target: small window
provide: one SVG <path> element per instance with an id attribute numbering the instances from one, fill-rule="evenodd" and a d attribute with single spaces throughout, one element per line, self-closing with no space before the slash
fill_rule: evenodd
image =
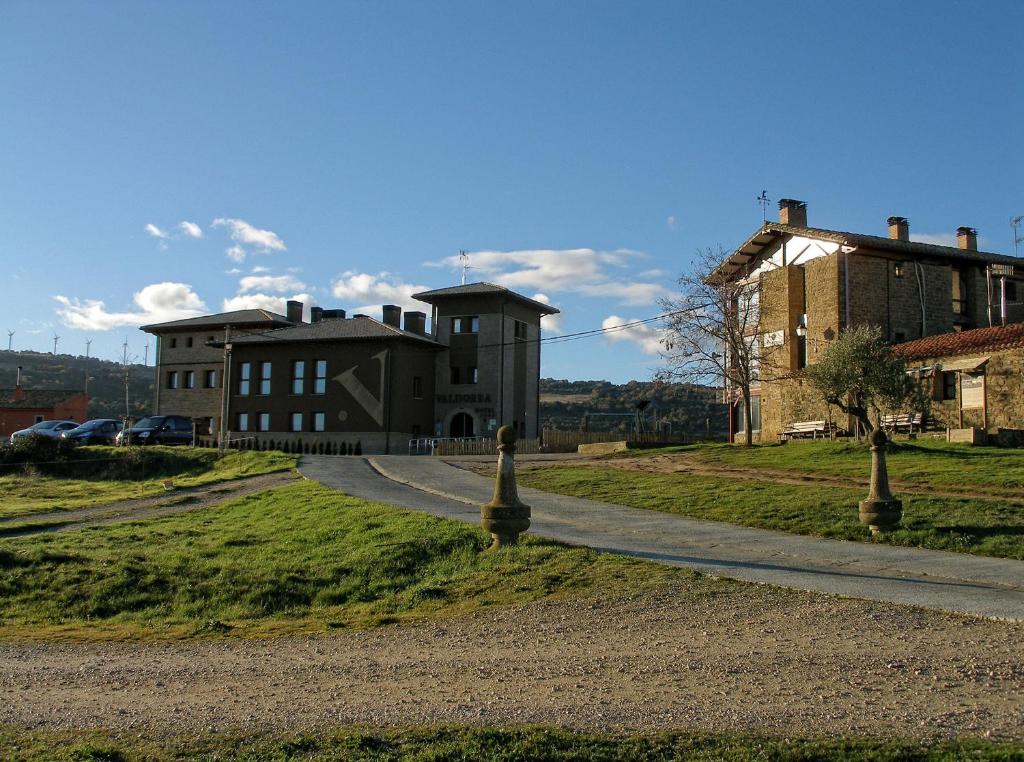
<path id="1" fill-rule="evenodd" d="M 295 432 L 301 432 L 303 429 L 303 414 L 300 412 L 296 412 L 290 414 L 290 431 Z"/>
<path id="2" fill-rule="evenodd" d="M 43 421 L 44 420 L 44 416 L 40 415 L 36 415 L 35 417 L 34 415 L 34 423 L 39 423 Z"/>
<path id="3" fill-rule="evenodd" d="M 903 262 L 894 262 L 894 266 L 893 269 L 894 273 L 894 277 L 898 279 L 902 279 L 905 274 L 905 266 Z"/>
<path id="4" fill-rule="evenodd" d="M 179 389 L 179 376 L 178 371 L 170 371 L 167 375 L 167 389 Z"/>
<path id="5" fill-rule="evenodd" d="M 466 369 L 466 383 L 474 384 L 478 383 L 478 370 L 476 366 L 471 366 Z"/>
<path id="6" fill-rule="evenodd" d="M 477 333 L 479 330 L 479 316 L 462 316 L 452 318 L 452 325 L 451 332 L 455 334 L 466 333 Z"/>
<path id="7" fill-rule="evenodd" d="M 317 432 L 321 432 L 325 431 L 325 413 L 321 412 L 313 412 L 313 431 Z"/>
<path id="8" fill-rule="evenodd" d="M 259 431 L 265 432 L 270 430 L 270 413 L 259 413 L 258 416 Z"/>
<path id="9" fill-rule="evenodd" d="M 1007 280 L 1005 282 L 1005 293 L 1007 302 L 1017 302 L 1018 298 L 1017 293 L 1017 281 Z"/>
<path id="10" fill-rule="evenodd" d="M 184 387 L 187 389 L 191 389 L 195 388 L 195 375 L 194 371 L 189 370 L 184 372 Z"/>
<path id="11" fill-rule="evenodd" d="M 260 369 L 259 392 L 260 395 L 269 395 L 271 392 L 271 383 L 272 363 L 268 361 L 260 362 Z"/>
<path id="12" fill-rule="evenodd" d="M 250 394 L 251 366 L 251 362 L 242 362 L 239 366 L 239 386 L 238 391 L 239 395 L 246 396 Z"/>
<path id="13" fill-rule="evenodd" d="M 292 384 L 291 393 L 295 395 L 300 395 L 304 393 L 305 362 L 301 360 L 292 361 Z"/>
<path id="14" fill-rule="evenodd" d="M 413 399 L 423 399 L 422 377 L 416 376 L 413 379 Z"/>
<path id="15" fill-rule="evenodd" d="M 524 321 L 514 320 L 514 339 L 520 341 L 525 341 L 527 338 L 527 325 Z"/>
<path id="16" fill-rule="evenodd" d="M 208 336 L 207 339 L 207 343 L 212 343 L 215 341 L 215 337 L 213 336 Z"/>
<path id="17" fill-rule="evenodd" d="M 461 376 L 460 372 L 460 368 L 456 366 L 451 366 L 450 371 L 450 384 L 461 384 L 460 378 Z"/>
<path id="18" fill-rule="evenodd" d="M 217 370 L 206 370 L 204 374 L 204 387 L 209 389 L 216 388 L 217 384 Z"/>
<path id="19" fill-rule="evenodd" d="M 249 431 L 249 417 L 248 413 L 238 413 L 237 422 L 237 431 L 241 432 L 245 432 Z"/>
<path id="20" fill-rule="evenodd" d="M 327 365 L 326 360 L 314 360 L 315 370 L 313 393 L 319 395 L 325 394 L 326 388 Z"/>
<path id="21" fill-rule="evenodd" d="M 190 348 L 193 347 L 193 337 L 190 336 L 186 338 L 186 347 Z"/>
<path id="22" fill-rule="evenodd" d="M 905 332 L 901 331 L 895 331 L 894 334 L 894 343 L 900 343 L 906 341 L 906 336 Z"/>
<path id="23" fill-rule="evenodd" d="M 177 346 L 177 338 L 173 336 L 170 340 L 170 348 L 176 348 Z"/>
<path id="24" fill-rule="evenodd" d="M 956 392 L 957 388 L 957 383 L 956 372 L 951 371 L 949 372 L 944 372 L 942 375 L 943 388 L 942 395 L 942 400 L 955 400 L 957 396 Z"/>

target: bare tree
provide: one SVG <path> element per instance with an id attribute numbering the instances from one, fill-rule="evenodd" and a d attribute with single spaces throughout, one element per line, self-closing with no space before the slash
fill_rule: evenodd
<path id="1" fill-rule="evenodd" d="M 728 402 L 734 394 L 740 394 L 744 403 L 745 445 L 752 445 L 751 389 L 758 384 L 764 373 L 759 327 L 760 309 L 760 284 L 741 272 L 726 272 L 722 267 L 728 256 L 722 248 L 699 251 L 692 269 L 678 278 L 679 296 L 661 299 L 659 304 L 666 313 L 663 357 L 667 366 L 658 374 L 665 380 L 713 385 L 724 382 Z"/>

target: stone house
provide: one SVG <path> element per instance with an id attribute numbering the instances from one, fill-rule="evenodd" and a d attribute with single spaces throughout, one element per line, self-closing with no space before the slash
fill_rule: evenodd
<path id="1" fill-rule="evenodd" d="M 926 337 L 1024 321 L 1024 258 L 979 251 L 974 228 L 958 227 L 956 247 L 911 241 L 906 217 L 888 217 L 888 237 L 810 227 L 805 202 L 784 198 L 779 203 L 779 222 L 766 222 L 720 265 L 715 275 L 755 285 L 760 299 L 758 327 L 764 374 L 752 403 L 755 436 L 770 442 L 791 423 L 826 419 L 830 412 L 799 371 L 813 363 L 844 328 L 861 325 L 877 326 L 893 345 Z M 733 400 L 730 433 L 735 437 L 745 424 L 741 403 Z M 835 422 L 842 428 L 852 429 L 852 423 L 844 418 Z"/>
<path id="2" fill-rule="evenodd" d="M 536 438 L 539 428 L 540 319 L 558 310 L 494 284 L 476 283 L 414 294 L 432 309 L 429 332 L 425 312 L 401 310 L 397 305 L 384 305 L 380 320 L 359 313 L 348 318 L 345 310 L 312 307 L 309 322 L 302 321 L 303 304 L 289 301 L 285 317 L 257 309 L 142 327 L 158 338 L 156 413 L 201 417 L 212 435 L 223 431 L 233 437 L 319 448 L 358 445 L 363 453 L 407 453 L 410 440 L 420 438 L 493 436 L 502 423 L 514 426 L 522 438 Z"/>
<path id="3" fill-rule="evenodd" d="M 951 429 L 976 429 L 998 435 L 1001 430 L 1024 431 L 1024 323 L 1016 323 L 933 336 L 897 345 L 894 349 L 897 355 L 906 361 L 910 371 L 923 386 L 930 400 L 929 414 L 936 427 Z"/>

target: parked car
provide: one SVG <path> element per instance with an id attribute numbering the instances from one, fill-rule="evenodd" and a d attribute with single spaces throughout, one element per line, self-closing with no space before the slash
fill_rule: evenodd
<path id="1" fill-rule="evenodd" d="M 76 428 L 62 432 L 61 438 L 83 445 L 98 444 L 113 444 L 117 435 L 121 429 L 121 424 L 115 419 L 94 419 L 82 424 Z"/>
<path id="2" fill-rule="evenodd" d="M 63 432 L 76 428 L 80 425 L 78 422 L 67 420 L 45 420 L 36 423 L 30 427 L 12 433 L 10 437 L 10 443 L 13 444 L 16 439 L 36 435 L 54 438 L 60 437 Z"/>
<path id="3" fill-rule="evenodd" d="M 117 443 L 137 444 L 141 445 L 152 444 L 174 445 L 179 444 L 191 444 L 193 440 L 193 423 L 190 417 L 176 415 L 149 416 L 138 421 L 128 431 L 122 430 L 117 436 Z"/>

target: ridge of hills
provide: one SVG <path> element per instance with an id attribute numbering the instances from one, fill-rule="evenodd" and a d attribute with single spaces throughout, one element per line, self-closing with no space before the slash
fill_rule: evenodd
<path id="1" fill-rule="evenodd" d="M 727 432 L 726 406 L 720 402 L 721 391 L 713 387 L 640 381 L 617 384 L 599 380 L 575 381 L 545 378 L 540 381 L 540 414 L 542 427 L 564 430 L 582 429 L 585 414 L 604 414 L 588 418 L 587 429 L 594 431 L 624 430 L 633 425 L 632 417 L 639 402 L 648 401 L 644 414 L 647 424 L 668 423 L 673 432 L 695 435 L 721 435 Z M 18 366 L 22 367 L 22 384 L 24 388 L 84 390 L 86 373 L 89 377 L 89 417 L 122 418 L 125 412 L 125 368 L 120 363 L 77 355 L 0 350 L 0 388 L 14 388 Z M 129 408 L 131 416 L 137 418 L 153 410 L 155 367 L 130 363 L 127 368 Z"/>
<path id="2" fill-rule="evenodd" d="M 22 386 L 26 389 L 51 389 L 83 391 L 87 373 L 89 378 L 88 388 L 90 399 L 87 413 L 89 418 L 123 418 L 125 414 L 125 367 L 120 363 L 77 355 L 44 353 L 32 351 L 0 351 L 0 388 L 9 389 L 15 387 L 18 366 L 22 366 Z M 155 369 L 151 366 L 128 364 L 128 406 L 132 418 L 138 418 L 151 412 L 154 396 Z"/>

